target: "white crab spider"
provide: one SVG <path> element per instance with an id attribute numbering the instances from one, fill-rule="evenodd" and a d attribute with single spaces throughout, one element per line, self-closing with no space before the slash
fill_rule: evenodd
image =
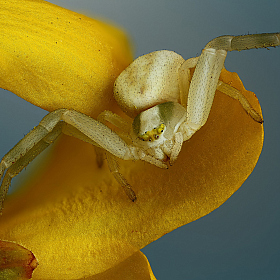
<path id="1" fill-rule="evenodd" d="M 241 36 L 223 36 L 215 38 L 207 44 L 199 57 L 189 59 L 185 61 L 180 55 L 170 51 L 158 51 L 140 57 L 123 71 L 116 80 L 114 88 L 114 96 L 123 111 L 134 120 L 130 122 L 109 111 L 102 112 L 97 121 L 77 111 L 65 109 L 58 109 L 45 116 L 36 128 L 29 133 L 13 148 L 4 156 L 0 164 L 0 179 L 7 170 L 3 179 L 0 191 L 0 212 L 12 179 L 38 155 L 58 137 L 61 132 L 73 136 L 90 143 L 97 147 L 97 160 L 101 165 L 101 150 L 106 152 L 109 167 L 115 178 L 123 187 L 127 195 L 132 201 L 136 200 L 136 196 L 130 185 L 119 171 L 116 158 L 127 160 L 142 160 L 163 168 L 167 168 L 167 161 L 172 164 L 179 155 L 183 142 L 187 140 L 205 124 L 209 115 L 216 89 L 238 100 L 245 110 L 256 122 L 263 123 L 262 118 L 251 106 L 242 94 L 234 88 L 218 80 L 228 51 L 273 47 L 280 45 L 280 33 L 267 33 Z M 115 132 L 106 126 L 106 121 L 119 128 L 122 132 Z M 190 70 L 195 67 L 194 73 L 191 79 Z"/>

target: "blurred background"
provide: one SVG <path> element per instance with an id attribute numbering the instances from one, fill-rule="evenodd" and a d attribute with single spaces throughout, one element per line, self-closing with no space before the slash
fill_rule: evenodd
<path id="1" fill-rule="evenodd" d="M 280 156 L 280 122 L 280 48 L 264 49 L 228 53 L 225 65 L 228 70 L 238 73 L 246 89 L 255 92 L 262 106 L 265 123 L 265 141 L 263 150 L 256 168 L 245 183 L 229 200 L 216 210 L 203 218 L 175 230 L 149 245 L 142 250 L 149 260 L 157 280 L 178 279 L 206 280 L 228 279 L 260 280 L 280 279 Z M 182 55 L 185 59 L 199 55 L 207 42 L 220 35 L 238 35 L 251 33 L 280 32 L 280 0 L 237 0 L 233 1 L 205 0 L 116 0 L 53 0 L 48 2 L 91 16 L 106 19 L 126 29 L 132 40 L 135 50 L 135 57 L 157 50 L 165 49 L 175 51 Z M 28 103 L 8 91 L 0 90 L 0 123 L 1 133 L 0 158 L 38 123 L 47 112 Z"/>

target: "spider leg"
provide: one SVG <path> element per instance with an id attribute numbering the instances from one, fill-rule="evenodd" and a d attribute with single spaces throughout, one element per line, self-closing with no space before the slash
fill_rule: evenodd
<path id="1" fill-rule="evenodd" d="M 199 58 L 189 87 L 187 106 L 187 121 L 181 125 L 186 128 L 186 132 L 184 135 L 184 140 L 188 139 L 205 124 L 208 118 L 212 105 L 216 89 L 217 89 L 219 78 L 221 71 L 224 66 L 224 61 L 226 57 L 227 51 L 239 50 L 245 50 L 255 48 L 263 48 L 274 47 L 280 45 L 280 33 L 263 34 L 256 34 L 240 36 L 223 36 L 215 38 L 206 45 Z M 246 111 L 258 122 L 262 122 L 262 119 L 258 117 L 245 100 L 236 92 L 221 84 L 220 83 L 219 87 L 229 95 L 238 100 Z"/>
<path id="2" fill-rule="evenodd" d="M 88 143 L 100 148 L 102 147 L 98 144 L 98 143 L 94 141 L 90 138 L 88 137 L 73 126 L 65 122 L 62 122 L 62 132 L 66 135 L 71 136 Z"/>
<path id="3" fill-rule="evenodd" d="M 109 153 L 105 151 L 109 169 L 118 183 L 122 186 L 127 196 L 134 202 L 136 199 L 136 195 L 131 186 L 124 177 L 119 171 L 119 165 L 116 157 Z M 122 118 L 116 114 L 110 111 L 104 111 L 98 115 L 97 120 L 105 125 L 107 121 L 108 122 L 119 128 L 127 135 L 130 133 L 131 125 Z M 95 148 L 97 164 L 101 168 L 103 164 L 104 154 L 104 149 L 100 148 L 100 146 L 96 145 L 95 145 L 94 149 Z"/>
<path id="4" fill-rule="evenodd" d="M 118 115 L 110 111 L 104 111 L 98 116 L 97 120 L 104 124 L 108 122 L 112 124 L 116 127 L 120 129 L 120 132 L 118 132 L 121 138 L 127 139 L 127 141 L 131 141 L 129 136 L 131 131 L 132 125 L 132 121 L 130 122 L 124 119 Z M 109 153 L 105 151 L 109 168 L 116 180 L 124 189 L 127 195 L 132 201 L 136 201 L 136 196 L 130 185 L 124 177 L 119 171 L 119 166 L 116 157 Z M 161 168 L 167 168 L 167 165 L 163 163 L 155 158 L 136 148 L 130 150 L 135 154 L 135 158 L 138 158 L 142 160 L 157 166 Z M 97 155 L 99 153 L 103 153 L 103 150 L 96 148 Z"/>
<path id="5" fill-rule="evenodd" d="M 106 110 L 99 114 L 97 118 L 98 121 L 104 124 L 107 122 L 105 121 L 109 122 L 118 128 L 122 130 L 121 131 L 127 134 L 129 134 L 131 130 L 132 122 L 130 122 L 124 119 L 118 115 L 110 111 L 108 111 Z"/>
<path id="6" fill-rule="evenodd" d="M 187 102 L 189 89 L 191 80 L 190 69 L 195 67 L 199 58 L 200 57 L 195 57 L 187 60 L 181 65 L 178 71 L 179 75 L 179 79 L 180 99 L 180 104 L 186 108 L 187 108 Z"/>
<path id="7" fill-rule="evenodd" d="M 139 157 L 139 159 L 147 162 L 153 165 L 157 165 L 156 166 L 164 169 L 168 169 L 168 166 L 160 160 L 159 160 L 154 157 L 150 155 L 149 155 L 143 151 L 141 150 L 137 150 L 137 153 Z"/>
<path id="8" fill-rule="evenodd" d="M 0 179 L 6 169 L 7 169 L 13 164 L 19 160 L 22 156 L 26 154 L 38 143 L 51 132 L 60 120 L 59 116 L 62 110 L 58 110 L 51 113 L 44 117 L 37 127 L 36 127 L 31 131 L 14 147 L 4 156 L 0 164 Z"/>
<path id="9" fill-rule="evenodd" d="M 106 125 L 106 121 L 112 124 L 116 127 L 120 129 L 121 131 L 122 132 L 118 133 L 121 137 L 121 138 L 125 138 L 130 134 L 131 126 L 131 122 L 124 120 L 123 118 L 116 114 L 110 111 L 106 110 L 107 111 L 104 111 L 98 115 L 97 120 L 105 125 Z M 99 148 L 100 147 L 94 146 L 97 157 L 96 158 L 98 166 L 101 167 L 103 164 L 104 154 L 104 150 Z"/>
<path id="10" fill-rule="evenodd" d="M 13 148 L 5 155 L 0 163 L 0 181 L 6 169 L 7 170 L 0 188 L 0 211 L 3 206 L 3 202 L 5 198 L 12 178 L 15 176 L 25 167 L 38 155 L 58 137 L 61 132 L 70 135 L 104 149 L 116 156 L 125 160 L 130 160 L 139 159 L 139 157 L 136 149 L 127 145 L 118 135 L 109 128 L 101 123 L 79 112 L 72 110 L 60 109 L 50 113 L 44 117 L 37 127 L 36 127 L 30 132 Z"/>
<path id="11" fill-rule="evenodd" d="M 217 50 L 234 51 L 234 50 L 238 51 L 251 49 L 258 48 L 262 48 L 275 47 L 279 45 L 280 45 L 280 33 L 263 33 L 261 34 L 256 34 L 236 36 L 221 36 L 214 39 L 209 42 L 205 47 L 205 49 L 207 49 L 212 48 Z"/>
<path id="12" fill-rule="evenodd" d="M 264 33 L 262 34 L 256 34 L 237 36 L 221 36 L 216 38 L 211 41 L 206 45 L 204 50 L 213 49 L 217 51 L 221 50 L 228 51 L 238 51 L 251 49 L 258 48 L 262 48 L 275 47 L 280 45 L 280 33 Z M 257 122 L 262 123 L 263 121 L 262 117 L 253 109 L 245 97 L 241 95 L 239 91 L 220 81 L 217 84 L 217 89 L 228 95 L 233 98 L 238 100 L 246 112 Z"/>
<path id="13" fill-rule="evenodd" d="M 216 89 L 227 95 L 239 101 L 243 108 L 253 120 L 257 121 L 255 122 L 263 123 L 263 119 L 261 115 L 256 111 L 254 110 L 249 102 L 244 95 L 242 95 L 240 91 L 221 81 L 219 81 Z"/>
<path id="14" fill-rule="evenodd" d="M 184 142 L 183 134 L 180 132 L 176 132 L 174 138 L 174 144 L 171 150 L 170 159 L 169 161 L 171 166 L 174 162 L 175 162 L 181 150 L 183 142 Z"/>
<path id="15" fill-rule="evenodd" d="M 116 157 L 111 154 L 107 153 L 106 154 L 107 160 L 110 171 L 113 175 L 116 180 L 123 188 L 126 194 L 133 202 L 137 199 L 136 195 L 131 186 L 124 177 L 119 171 L 119 165 Z"/>
<path id="16" fill-rule="evenodd" d="M 98 147 L 96 150 L 98 163 L 101 167 L 103 160 L 103 152 L 105 149 L 109 168 L 116 180 L 123 188 L 128 197 L 133 201 L 136 201 L 136 196 L 130 185 L 124 177 L 119 171 L 119 167 L 116 158 L 117 157 L 127 160 L 134 159 L 142 159 L 140 155 L 141 155 L 137 148 L 127 145 L 125 141 L 116 133 L 103 124 L 102 122 L 108 121 L 122 130 L 124 135 L 127 135 L 131 128 L 131 126 L 123 119 L 110 111 L 106 111 L 100 114 L 97 121 L 81 113 L 72 110 L 66 112 L 63 117 L 64 121 L 73 126 L 72 130 L 75 134 L 74 136 L 79 138 L 79 133 L 89 138 L 93 145 Z M 143 160 L 146 160 L 145 156 Z"/>
<path id="17" fill-rule="evenodd" d="M 2 182 L 0 189 L 0 214 L 2 213 L 3 207 L 3 203 L 5 200 L 12 179 L 17 175 L 37 156 L 42 152 L 51 144 L 55 141 L 60 134 L 62 129 L 62 124 L 60 122 L 56 124 L 51 133 L 49 133 L 44 137 L 36 143 L 24 154 L 8 167 Z M 7 162 L 10 162 L 9 157 L 13 155 L 13 148 L 5 157 Z M 2 170 L 1 177 L 6 169 L 2 167 L 5 165 L 5 161 L 1 161 Z"/>
<path id="18" fill-rule="evenodd" d="M 115 156 L 122 159 L 127 160 L 134 160 L 140 159 L 135 152 L 134 147 L 127 145 L 125 141 L 116 133 L 108 127 L 100 122 L 88 116 L 76 111 L 72 110 L 66 110 L 61 117 L 63 121 L 73 126 L 83 134 L 91 139 L 92 143 L 104 149 Z"/>
<path id="19" fill-rule="evenodd" d="M 96 153 L 96 160 L 98 167 L 102 167 L 103 163 L 103 151 L 104 151 L 100 145 L 99 145 L 94 141 L 90 138 L 85 135 L 77 129 L 71 125 L 67 123 L 64 122 L 62 128 L 62 132 L 67 135 L 74 137 L 88 143 L 92 144 L 97 152 Z"/>
<path id="20" fill-rule="evenodd" d="M 7 169 L 16 162 L 23 156 L 27 154 L 30 150 L 50 133 L 56 133 L 56 130 L 52 131 L 57 125 L 61 119 L 61 117 L 67 110 L 63 109 L 59 109 L 50 113 L 44 117 L 37 127 L 36 127 L 31 131 L 21 140 L 5 155 L 0 163 L 0 180 L 5 170 Z"/>
<path id="21" fill-rule="evenodd" d="M 222 50 L 208 49 L 204 49 L 201 55 L 198 60 L 190 85 L 189 89 L 187 105 L 187 118 L 183 125 L 189 127 L 184 134 L 184 141 L 188 139 L 198 130 L 205 124 L 208 118 L 212 105 L 217 85 L 221 71 L 223 67 L 226 56 L 226 51 Z"/>

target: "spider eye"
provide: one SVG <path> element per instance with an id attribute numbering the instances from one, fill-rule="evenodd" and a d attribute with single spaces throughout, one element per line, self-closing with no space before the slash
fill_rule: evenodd
<path id="1" fill-rule="evenodd" d="M 157 127 L 156 127 L 150 131 L 146 131 L 144 134 L 140 135 L 139 136 L 140 139 L 142 139 L 142 141 L 148 141 L 152 142 L 160 138 L 160 136 L 164 131 L 165 125 L 163 124 L 161 124 Z"/>
<path id="2" fill-rule="evenodd" d="M 159 134 L 163 133 L 165 127 L 164 124 L 163 124 L 159 125 L 159 127 L 157 129 L 157 133 Z"/>

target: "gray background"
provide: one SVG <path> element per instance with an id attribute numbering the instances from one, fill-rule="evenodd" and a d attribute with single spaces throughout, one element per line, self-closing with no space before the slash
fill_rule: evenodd
<path id="1" fill-rule="evenodd" d="M 239 191 L 218 209 L 205 217 L 171 232 L 143 249 L 150 262 L 155 275 L 159 280 L 176 279 L 190 279 L 194 280 L 205 279 L 255 279 L 280 279 L 280 206 L 279 173 L 280 159 L 279 130 L 280 78 L 280 48 L 265 50 L 255 50 L 229 53 L 225 65 L 228 70 L 238 72 L 246 88 L 256 93 L 262 106 L 265 122 L 265 144 L 259 161 L 254 171 Z M 228 1 L 146 0 L 52 0 L 51 2 L 73 10 L 107 18 L 125 28 L 131 36 L 135 46 L 137 56 L 157 50 L 166 49 L 176 51 L 186 59 L 200 54 L 201 50 L 208 41 L 220 35 L 234 35 L 280 31 L 280 0 L 250 1 L 242 0 Z M 0 117 L 1 135 L 0 158 L 31 129 L 35 126 L 47 112 L 30 104 L 8 92 L 0 90 Z"/>

